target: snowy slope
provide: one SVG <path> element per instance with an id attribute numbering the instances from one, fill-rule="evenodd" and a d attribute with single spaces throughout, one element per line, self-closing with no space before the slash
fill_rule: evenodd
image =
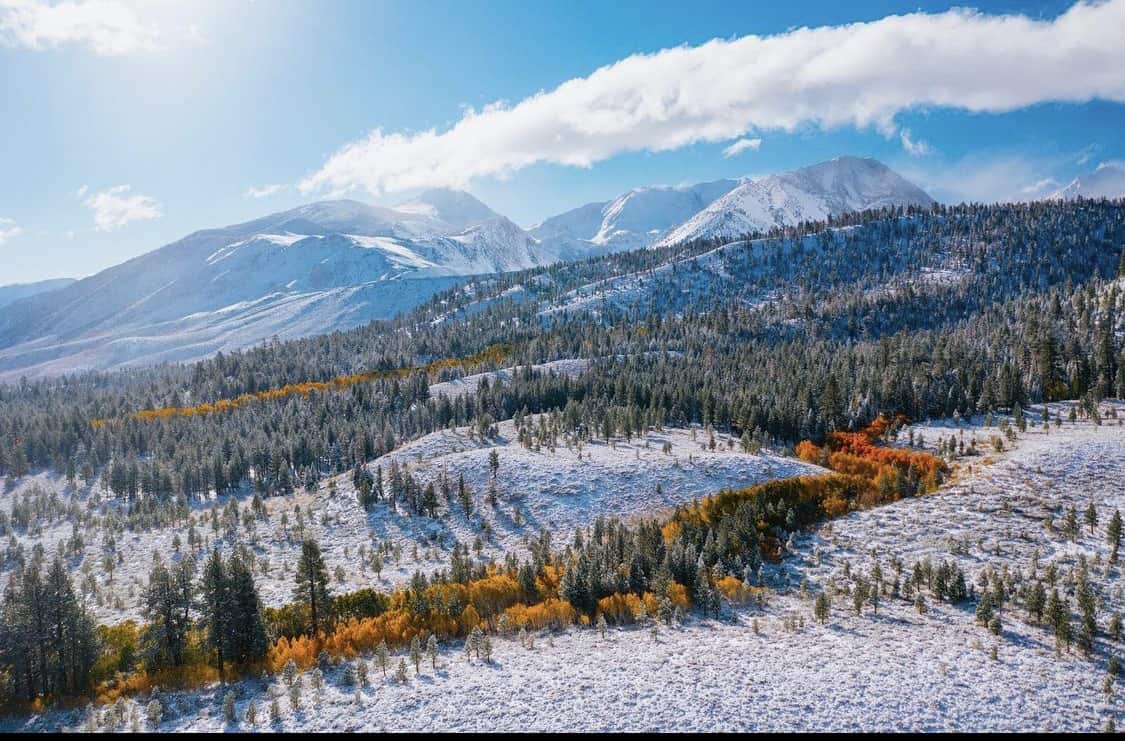
<path id="1" fill-rule="evenodd" d="M 241 224 L 196 232 L 174 243 L 77 282 L 7 305 L 0 313 L 0 381 L 92 369 L 97 370 L 204 358 L 218 351 L 244 348 L 272 337 L 289 338 L 344 329 L 406 311 L 465 276 L 514 271 L 702 236 L 727 236 L 859 208 L 930 201 L 926 195 L 874 160 L 841 159 L 755 181 L 722 180 L 685 187 L 639 187 L 609 202 L 590 204 L 549 219 L 528 232 L 465 192 L 431 189 L 391 209 L 345 199 L 313 203 Z"/>
<path id="2" fill-rule="evenodd" d="M 1125 167 L 1116 163 L 1103 163 L 1092 173 L 1075 178 L 1071 183 L 1051 196 L 1054 199 L 1095 198 L 1120 198 L 1125 197 Z"/>
<path id="3" fill-rule="evenodd" d="M 330 572 L 342 569 L 344 581 L 334 580 L 333 590 L 346 591 L 372 585 L 385 591 L 409 580 L 418 569 L 428 572 L 447 567 L 454 539 L 469 545 L 479 535 L 481 521 L 489 521 L 493 534 L 484 544 L 483 556 L 497 560 L 510 550 L 523 551 L 525 538 L 546 529 L 568 539 L 576 528 L 592 525 L 596 517 L 654 514 L 725 488 L 747 486 L 768 479 L 821 471 L 818 467 L 764 451 L 756 456 L 742 452 L 736 441 L 718 434 L 716 450 L 706 450 L 707 435 L 701 430 L 665 429 L 631 441 L 593 442 L 578 451 L 560 441 L 557 449 L 528 450 L 518 443 L 512 421 L 499 423 L 499 437 L 490 441 L 471 437 L 467 427 L 440 431 L 415 440 L 367 465 L 388 471 L 392 461 L 407 467 L 423 487 L 443 472 L 454 479 L 463 474 L 474 501 L 474 513 L 467 517 L 458 501 L 440 503 L 437 519 L 391 509 L 385 500 L 369 513 L 360 508 L 350 473 L 336 478 L 335 488 L 325 481 L 314 494 L 301 491 L 265 499 L 268 519 L 256 522 L 252 536 L 241 530 L 229 538 L 210 529 L 210 505 L 193 503 L 193 520 L 206 545 L 227 551 L 243 541 L 269 569 L 254 575 L 267 605 L 287 604 L 292 594 L 292 570 L 301 549 L 292 512 L 298 504 L 306 514 L 307 534 L 319 540 Z M 152 552 L 174 553 L 174 538 L 179 537 L 186 553 L 186 526 L 180 524 L 141 532 L 127 531 L 116 536 L 119 549 L 127 555 L 111 577 L 99 565 L 94 576 L 105 601 L 90 606 L 99 621 L 114 622 L 138 616 L 141 590 L 150 568 Z M 18 497 L 37 488 L 67 496 L 68 486 L 61 477 L 43 474 L 23 478 L 13 490 L 0 492 L 0 509 L 9 510 Z M 73 534 L 68 521 L 40 522 L 41 533 L 21 532 L 15 536 L 29 550 L 39 541 L 50 552 Z M 358 558 L 359 547 L 391 541 L 401 549 L 399 559 L 388 559 L 378 577 Z M 486 502 L 489 478 L 489 454 L 495 450 L 501 463 L 497 475 L 498 507 L 494 509 Z M 86 538 L 85 563 L 101 564 L 102 538 L 99 532 Z M 579 372 L 582 361 L 562 361 L 548 368 L 561 373 Z M 97 482 L 74 493 L 84 505 L 97 495 Z M 237 497 L 245 509 L 252 495 L 247 493 Z M 0 567 L 0 577 L 5 578 L 13 563 Z M 73 560 L 73 573 L 78 576 L 82 560 Z M 225 506 L 230 496 L 215 503 Z"/>
<path id="4" fill-rule="evenodd" d="M 772 228 L 795 225 L 800 222 L 823 220 L 829 216 L 846 212 L 902 205 L 929 205 L 934 202 L 926 193 L 879 162 L 871 158 L 839 157 L 832 160 L 789 172 L 780 173 L 745 182 L 724 195 L 659 240 L 658 246 L 705 238 L 735 238 L 757 231 L 764 232 Z"/>
<path id="5" fill-rule="evenodd" d="M 21 284 L 0 285 L 0 308 L 5 306 L 21 299 L 59 289 L 74 283 L 74 279 L 64 278 Z"/>
<path id="6" fill-rule="evenodd" d="M 428 190 L 416 197 L 396 206 L 395 210 L 400 214 L 405 214 L 424 220 L 433 220 L 446 225 L 454 230 L 462 230 L 476 224 L 497 218 L 498 214 L 470 194 L 463 191 L 439 188 Z"/>
<path id="7" fill-rule="evenodd" d="M 313 203 L 242 224 L 197 232 L 162 248 L 72 284 L 7 306 L 0 314 L 0 379 L 146 364 L 166 360 L 185 361 L 251 345 L 274 336 L 286 338 L 338 330 L 406 311 L 463 276 L 528 268 L 556 259 L 540 252 L 528 234 L 466 193 L 432 190 L 403 205 L 402 211 L 346 200 Z"/>
<path id="8" fill-rule="evenodd" d="M 629 250 L 649 246 L 678 224 L 690 218 L 712 202 L 738 185 L 737 180 L 719 180 L 686 187 L 657 186 L 636 188 L 608 202 L 592 203 L 553 217 L 530 229 L 531 234 L 541 242 L 543 249 L 556 252 L 564 259 Z"/>
<path id="9" fill-rule="evenodd" d="M 370 667 L 370 687 L 343 687 L 341 668 L 328 670 L 321 692 L 313 690 L 311 673 L 304 674 L 301 708 L 294 710 L 279 676 L 188 692 L 161 692 L 165 731 L 253 731 L 244 715 L 251 701 L 257 706 L 257 730 L 312 731 L 959 731 L 1099 731 L 1110 718 L 1121 725 L 1120 685 L 1105 695 L 1106 651 L 1119 650 L 1103 636 L 1092 659 L 1074 650 L 1056 655 L 1050 630 L 1029 622 L 1022 607 L 1004 606 L 1002 634 L 995 636 L 976 623 L 972 605 L 949 605 L 929 598 L 926 612 L 919 615 L 911 601 L 886 595 L 875 615 L 868 606 L 858 617 L 845 590 L 833 597 L 828 625 L 813 622 L 812 594 L 831 587 L 850 588 L 850 574 L 868 573 L 877 558 L 888 580 L 895 576 L 891 559 L 900 559 L 908 570 L 916 559 L 956 560 L 972 584 L 986 567 L 1027 573 L 1033 553 L 1039 551 L 1041 571 L 1055 563 L 1065 595 L 1071 566 L 1085 556 L 1099 601 L 1099 624 L 1125 607 L 1120 566 L 1109 566 L 1103 525 L 1112 509 L 1125 507 L 1120 483 L 1125 474 L 1125 428 L 1109 417 L 1100 428 L 1084 420 L 1049 429 L 1032 426 L 1004 453 L 961 460 L 957 479 L 934 494 L 848 515 L 801 536 L 781 566 L 768 567 L 772 593 L 765 607 L 725 607 L 721 621 L 691 616 L 683 626 L 662 626 L 655 641 L 647 629 L 610 627 L 605 638 L 589 627 L 536 635 L 530 648 L 511 635 L 495 636 L 494 662 L 467 661 L 458 641 L 442 645 L 436 670 L 424 662 L 417 674 L 411 665 L 406 683 L 383 677 L 369 656 L 359 657 Z M 1081 510 L 1093 500 L 1104 519 L 1095 534 L 1083 528 L 1075 542 L 1043 524 L 1071 504 Z M 3 730 L 77 729 L 85 720 L 85 707 L 4 719 Z M 916 427 L 931 448 L 939 436 L 989 437 L 997 428 L 983 428 L 979 418 L 970 423 L 937 423 Z M 237 722 L 226 724 L 220 706 L 229 688 L 236 694 Z M 98 708 L 103 730 L 126 730 L 129 724 L 105 725 L 106 708 Z M 277 696 L 279 723 L 270 725 L 268 707 Z M 810 580 L 808 597 L 793 587 L 802 577 Z M 142 724 L 148 696 L 126 701 L 138 705 Z M 1050 410 L 1066 416 L 1070 403 L 1057 403 Z M 393 651 L 392 668 L 407 653 Z"/>

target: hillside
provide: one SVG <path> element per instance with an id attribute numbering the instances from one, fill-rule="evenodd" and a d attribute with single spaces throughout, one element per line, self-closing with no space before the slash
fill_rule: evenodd
<path id="1" fill-rule="evenodd" d="M 73 279 L 63 278 L 23 284 L 12 284 L 0 286 L 0 308 L 24 298 L 66 287 L 74 282 Z"/>
<path id="2" fill-rule="evenodd" d="M 1125 312 L 1121 311 L 1125 208 L 1113 201 L 1062 201 L 867 211 L 731 242 L 705 240 L 466 279 L 395 319 L 332 334 L 274 343 L 188 365 L 0 386 L 0 536 L 7 536 L 1 564 L 0 665 L 8 667 L 9 727 L 213 729 L 249 723 L 288 729 L 478 728 L 463 707 L 538 676 L 552 704 L 506 703 L 489 727 L 633 729 L 621 707 L 644 706 L 664 726 L 695 729 L 818 728 L 864 730 L 910 728 L 1092 729 L 1117 720 L 1106 670 L 1118 651 L 1121 604 L 1113 527 L 1125 405 Z M 47 656 L 73 656 L 81 671 L 53 675 L 28 645 L 58 645 Z M 221 648 L 252 632 L 253 644 L 220 684 Z M 64 606 L 62 639 L 47 641 L 38 601 Z M 25 713 L 45 682 L 68 698 L 46 714 Z M 220 571 L 245 619 L 223 618 Z M 574 700 L 576 686 L 607 700 L 594 712 Z M 372 662 L 385 641 L 391 660 L 387 680 Z M 811 688 L 815 706 L 791 702 L 797 685 Z M 697 708 L 726 707 L 736 695 L 741 713 L 716 715 Z M 315 610 L 303 585 L 320 574 Z M 1045 702 L 1019 714 L 1029 691 Z M 361 658 L 369 680 L 355 699 Z M 762 713 L 744 713 L 746 696 L 755 697 Z M 83 706 L 92 692 L 113 704 Z"/>
<path id="3" fill-rule="evenodd" d="M 463 191 L 431 189 L 391 209 L 348 200 L 313 203 L 241 224 L 202 231 L 57 290 L 12 301 L 0 311 L 0 382 L 83 371 L 141 367 L 167 362 L 187 362 L 249 347 L 274 338 L 284 340 L 348 329 L 406 312 L 471 276 L 509 273 L 702 237 L 739 236 L 852 210 L 932 203 L 929 198 L 875 161 L 842 158 L 771 178 L 770 194 L 782 203 L 769 222 L 727 218 L 739 208 L 714 209 L 754 184 L 725 179 L 682 188 L 648 187 L 635 189 L 603 204 L 590 204 L 525 230 Z M 698 230 L 693 226 L 703 214 L 717 214 L 724 228 Z"/>
<path id="4" fill-rule="evenodd" d="M 298 676 L 303 690 L 300 709 L 292 709 L 288 685 L 279 677 L 233 684 L 235 722 L 224 721 L 220 707 L 228 688 L 218 685 L 193 692 L 161 692 L 162 731 L 280 730 L 289 731 L 504 730 L 706 730 L 929 731 L 1100 730 L 1108 719 L 1120 720 L 1120 707 L 1103 693 L 1104 659 L 1084 657 L 1077 649 L 1055 651 L 1052 631 L 1026 614 L 1020 590 L 1054 569 L 1066 593 L 1073 589 L 1073 574 L 1084 561 L 1099 598 L 1099 615 L 1108 616 L 1125 609 L 1103 534 L 1082 529 L 1074 539 L 1043 523 L 1060 520 L 1069 506 L 1083 512 L 1092 502 L 1103 516 L 1125 503 L 1113 484 L 1122 477 L 1125 403 L 1103 405 L 1101 426 L 1084 419 L 1045 428 L 1033 424 L 1002 452 L 960 459 L 957 479 L 934 494 L 851 514 L 802 535 L 781 563 L 769 566 L 767 604 L 725 605 L 719 619 L 690 616 L 680 623 L 660 624 L 655 639 L 647 626 L 610 625 L 604 637 L 594 628 L 496 633 L 492 661 L 465 657 L 459 640 L 442 643 L 434 670 L 427 658 L 418 672 L 410 665 L 404 682 L 382 676 L 372 656 L 364 654 L 327 668 L 320 680 L 310 671 Z M 999 636 L 978 623 L 971 605 L 948 604 L 923 585 L 924 611 L 898 590 L 926 560 L 957 563 L 975 590 L 999 573 L 1014 581 Z M 999 431 L 977 419 L 970 422 L 935 421 L 903 431 L 924 436 L 927 450 L 949 436 L 982 441 Z M 6 730 L 88 729 L 89 714 L 82 708 L 4 721 Z M 886 594 L 877 608 L 853 609 L 852 590 L 879 564 L 884 574 Z M 109 708 L 96 711 L 96 725 L 105 730 L 126 728 L 130 706 L 145 712 L 144 698 L 125 702 L 123 715 Z M 365 662 L 370 685 L 349 685 L 343 668 Z M 829 614 L 823 626 L 814 619 L 813 594 L 831 594 Z M 1049 416 L 1066 419 L 1071 403 L 1049 406 Z M 409 659 L 405 651 L 394 651 L 390 665 Z M 279 710 L 276 722 L 266 711 L 275 700 Z M 252 703 L 258 715 L 253 724 L 246 715 Z"/>

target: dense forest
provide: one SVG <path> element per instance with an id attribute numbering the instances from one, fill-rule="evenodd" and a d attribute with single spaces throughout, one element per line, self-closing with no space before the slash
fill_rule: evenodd
<path id="1" fill-rule="evenodd" d="M 0 387 L 0 474 L 12 479 L 45 467 L 89 482 L 99 477 L 113 494 L 156 504 L 249 487 L 265 495 L 292 490 L 373 459 L 407 440 L 452 425 L 476 424 L 480 429 L 518 414 L 551 412 L 565 431 L 580 438 L 603 437 L 653 424 L 704 423 L 761 441 L 819 440 L 833 430 L 861 428 L 882 412 L 916 418 L 964 415 L 1041 400 L 1125 395 L 1120 282 L 1114 282 L 1125 266 L 1125 205 L 1105 200 L 867 212 L 723 245 L 703 243 L 623 254 L 475 280 L 445 292 L 408 315 L 347 332 L 264 346 L 194 364 L 111 374 L 88 374 Z M 198 405 L 295 384 L 372 371 L 371 381 L 247 404 L 225 412 L 144 420 L 129 416 L 141 410 Z M 575 378 L 523 369 L 506 384 L 482 384 L 476 393 L 452 399 L 430 397 L 429 384 L 470 373 L 564 358 L 591 359 L 589 371 Z M 489 352 L 462 363 L 433 361 L 470 357 L 497 345 L 506 348 L 503 358 Z"/>

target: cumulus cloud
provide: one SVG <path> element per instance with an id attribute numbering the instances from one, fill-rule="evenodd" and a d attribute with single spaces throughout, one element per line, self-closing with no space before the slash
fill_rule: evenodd
<path id="1" fill-rule="evenodd" d="M 377 130 L 343 147 L 299 184 L 303 192 L 363 189 L 375 193 L 430 186 L 463 187 L 476 177 L 506 175 L 539 162 L 584 167 L 627 151 L 667 151 L 698 142 L 718 142 L 744 136 L 748 131 L 791 130 L 804 126 L 874 128 L 889 136 L 897 132 L 896 113 L 933 106 L 996 114 L 1047 101 L 1081 102 L 1096 98 L 1125 102 L 1125 47 L 1119 36 L 1125 25 L 1125 0 L 1096 4 L 1078 3 L 1054 20 L 1038 20 L 1022 15 L 990 15 L 960 8 L 939 14 L 915 13 L 848 25 L 798 29 L 772 36 L 750 36 L 635 55 L 512 104 L 496 103 L 479 110 L 467 110 L 452 127 L 408 133 Z"/>
<path id="2" fill-rule="evenodd" d="M 912 156 L 923 156 L 931 153 L 932 149 L 928 143 L 919 139 L 915 139 L 909 129 L 904 128 L 900 133 L 900 140 L 904 150 Z"/>
<path id="3" fill-rule="evenodd" d="M 3 245 L 8 240 L 18 236 L 23 232 L 13 219 L 0 217 L 0 245 Z"/>
<path id="4" fill-rule="evenodd" d="M 258 199 L 268 197 L 276 194 L 285 190 L 288 186 L 284 184 L 269 184 L 260 187 L 252 186 L 247 189 L 244 193 L 244 197 Z"/>
<path id="5" fill-rule="evenodd" d="M 729 158 L 737 155 L 749 150 L 758 151 L 763 141 L 759 138 L 743 138 L 724 148 L 722 153 L 724 158 Z"/>
<path id="6" fill-rule="evenodd" d="M 118 0 L 69 0 L 57 3 L 49 3 L 43 0 L 0 0 L 0 42 L 13 46 L 36 50 L 71 45 L 88 48 L 101 55 L 118 55 L 155 49 L 158 33 L 157 26 L 143 24 L 132 9 Z"/>
<path id="7" fill-rule="evenodd" d="M 159 202 L 148 196 L 130 193 L 131 185 L 119 185 L 90 195 L 83 203 L 93 212 L 96 230 L 108 231 L 122 227 L 134 221 L 156 219 L 162 217 L 162 208 Z"/>

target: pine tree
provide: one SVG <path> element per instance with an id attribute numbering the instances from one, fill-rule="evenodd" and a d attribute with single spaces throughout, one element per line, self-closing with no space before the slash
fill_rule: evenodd
<path id="1" fill-rule="evenodd" d="M 233 554 L 227 563 L 226 571 L 229 582 L 231 609 L 230 631 L 228 635 L 229 656 L 231 661 L 238 664 L 246 664 L 257 660 L 265 656 L 270 648 L 262 612 L 262 603 L 250 568 L 238 554 Z"/>
<path id="2" fill-rule="evenodd" d="M 145 654 L 150 666 L 157 667 L 183 665 L 194 595 L 193 580 L 194 564 L 189 556 L 170 569 L 161 560 L 153 567 L 144 596 L 143 613 L 148 623 L 144 635 Z"/>
<path id="3" fill-rule="evenodd" d="M 990 623 L 994 616 L 993 605 L 993 598 L 990 592 L 985 589 L 981 594 L 976 610 L 976 619 L 979 624 L 987 627 Z"/>
<path id="4" fill-rule="evenodd" d="M 360 687 L 367 687 L 369 683 L 368 665 L 362 658 L 356 660 L 355 670 L 357 682 Z"/>
<path id="5" fill-rule="evenodd" d="M 405 684 L 408 680 L 407 668 L 405 660 L 401 658 L 395 673 L 395 679 L 401 684 Z"/>
<path id="6" fill-rule="evenodd" d="M 1077 540 L 1079 531 L 1076 508 L 1072 505 L 1066 509 L 1063 531 L 1071 541 Z"/>
<path id="7" fill-rule="evenodd" d="M 1077 638 L 1078 646 L 1087 657 L 1092 653 L 1094 641 L 1098 631 L 1096 619 L 1096 600 L 1088 580 L 1088 574 L 1084 568 L 1079 571 L 1077 583 L 1076 594 L 1077 605 L 1080 612 L 1080 624 Z"/>
<path id="8" fill-rule="evenodd" d="M 868 598 L 867 589 L 867 585 L 865 581 L 861 579 L 857 579 L 853 589 L 853 607 L 857 616 L 862 614 L 862 606 L 866 603 Z"/>
<path id="9" fill-rule="evenodd" d="M 232 627 L 233 610 L 228 577 L 225 564 L 218 550 L 213 549 L 204 566 L 201 585 L 201 599 L 204 622 L 206 626 L 208 643 L 215 652 L 219 676 L 223 678 L 225 662 L 232 652 L 228 640 Z"/>
<path id="10" fill-rule="evenodd" d="M 1098 521 L 1098 515 L 1096 507 L 1094 503 L 1090 502 L 1085 512 L 1085 521 L 1090 531 L 1091 535 L 1094 534 Z"/>
<path id="11" fill-rule="evenodd" d="M 375 653 L 376 662 L 382 671 L 384 678 L 387 676 L 387 670 L 389 659 L 389 652 L 385 640 L 383 640 L 376 646 Z"/>
<path id="12" fill-rule="evenodd" d="M 410 645 L 410 658 L 416 669 L 416 675 L 420 675 L 420 664 L 423 658 L 420 637 L 417 634 L 412 637 Z"/>
<path id="13" fill-rule="evenodd" d="M 1122 532 L 1122 520 L 1119 510 L 1115 510 L 1107 527 L 1107 541 L 1111 549 L 1110 564 L 1116 564 L 1118 560 L 1119 550 Z"/>
<path id="14" fill-rule="evenodd" d="M 826 593 L 822 591 L 817 594 L 814 606 L 814 616 L 817 621 L 823 625 L 827 623 L 830 612 L 830 602 Z"/>
<path id="15" fill-rule="evenodd" d="M 307 539 L 302 542 L 302 552 L 297 566 L 295 598 L 308 608 L 310 621 L 310 636 L 319 635 L 322 624 L 326 618 L 330 602 L 327 570 L 318 544 L 313 539 Z"/>
<path id="16" fill-rule="evenodd" d="M 150 728 L 154 730 L 158 729 L 163 717 L 163 708 L 159 699 L 153 698 L 146 707 L 146 715 Z"/>
<path id="17" fill-rule="evenodd" d="M 44 577 L 41 572 L 41 559 L 38 555 L 11 575 L 0 609 L 0 678 L 4 680 L 2 701 L 29 700 L 42 695 L 72 694 L 87 688 L 91 669 L 98 655 L 98 644 L 93 622 L 79 602 L 62 559 L 56 556 Z"/>
<path id="18" fill-rule="evenodd" d="M 493 645 L 490 636 L 484 635 L 480 643 L 480 650 L 486 663 L 491 663 L 493 649 Z"/>
<path id="19" fill-rule="evenodd" d="M 432 632 L 427 639 L 426 649 L 426 653 L 429 659 L 431 660 L 432 670 L 436 671 L 436 664 L 438 656 L 438 643 L 435 635 Z"/>
<path id="20" fill-rule="evenodd" d="M 1028 616 L 1034 619 L 1037 623 L 1042 621 L 1047 598 L 1045 588 L 1040 580 L 1036 580 L 1029 590 L 1025 605 L 1027 610 Z"/>
<path id="21" fill-rule="evenodd" d="M 228 724 L 234 724 L 237 720 L 235 702 L 235 697 L 233 691 L 228 690 L 224 697 L 222 708 L 222 715 Z"/>
<path id="22" fill-rule="evenodd" d="M 303 680 L 299 677 L 289 687 L 289 699 L 291 708 L 294 710 L 299 710 L 303 685 Z"/>

